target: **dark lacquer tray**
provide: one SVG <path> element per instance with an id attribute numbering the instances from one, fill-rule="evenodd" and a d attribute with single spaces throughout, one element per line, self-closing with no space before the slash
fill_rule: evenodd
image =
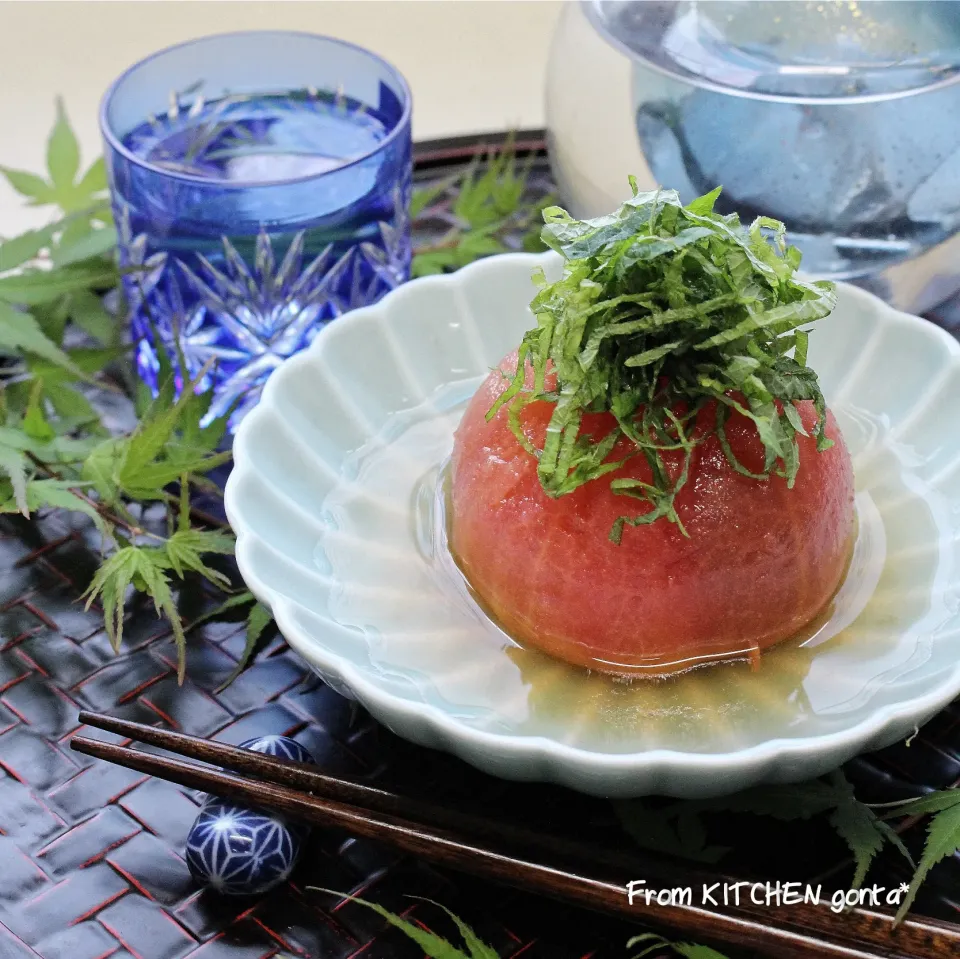
<path id="1" fill-rule="evenodd" d="M 485 776 L 453 758 L 403 742 L 316 680 L 276 636 L 237 682 L 217 693 L 244 647 L 243 626 L 236 622 L 210 622 L 190 634 L 188 680 L 178 689 L 170 631 L 145 604 L 127 622 L 122 656 L 113 655 L 98 610 L 84 611 L 79 599 L 97 563 L 84 522 L 61 514 L 26 521 L 6 518 L 0 530 L 0 959 L 88 959 L 138 957 L 142 959 L 258 959 L 280 953 L 330 959 L 418 959 L 424 953 L 372 912 L 336 896 L 307 892 L 309 884 L 361 895 L 445 933 L 451 931 L 449 919 L 419 896 L 438 900 L 459 913 L 503 957 L 558 959 L 626 957 L 625 942 L 639 927 L 430 868 L 371 842 L 333 831 L 315 833 L 292 883 L 257 901 L 227 899 L 196 889 L 183 862 L 183 842 L 197 811 L 197 796 L 174 786 L 82 757 L 66 748 L 82 706 L 233 743 L 270 732 L 293 735 L 313 752 L 325 770 L 425 796 L 501 821 L 505 819 L 629 849 L 609 803 L 550 786 L 512 784 Z M 845 847 L 822 819 L 785 823 L 764 817 L 731 815 L 723 824 L 724 840 L 735 848 L 722 860 L 725 872 L 755 879 L 847 882 L 851 872 Z M 846 774 L 867 801 L 891 801 L 960 780 L 960 711 L 956 704 L 939 715 L 912 741 L 848 763 Z M 500 138 L 471 138 L 419 145 L 417 180 L 436 181 L 457 172 Z M 916 912 L 960 924 L 960 858 L 953 857 L 934 870 L 917 900 Z M 552 188 L 540 133 L 518 136 L 519 151 L 532 154 L 531 191 L 545 193 Z M 903 860 L 882 856 L 870 880 L 890 886 L 910 877 Z M 195 618 L 220 600 L 199 586 L 180 597 L 185 617 Z M 418 236 L 435 236 L 443 227 L 443 213 L 417 225 Z M 923 824 L 905 830 L 904 839 L 915 853 L 923 846 Z M 938 315 L 949 326 L 949 307 Z"/>

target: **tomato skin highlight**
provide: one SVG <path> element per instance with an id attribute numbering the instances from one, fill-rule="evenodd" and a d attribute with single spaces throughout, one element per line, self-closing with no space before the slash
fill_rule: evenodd
<path id="1" fill-rule="evenodd" d="M 835 445 L 819 453 L 813 436 L 798 436 L 801 464 L 792 490 L 781 476 L 759 481 L 734 471 L 713 433 L 695 448 L 688 481 L 674 503 L 688 537 L 667 519 L 625 530 L 618 546 L 608 536 L 617 517 L 638 515 L 650 508 L 644 502 L 611 492 L 609 479 L 627 477 L 650 481 L 649 465 L 638 455 L 617 471 L 556 499 L 543 492 L 537 473 L 537 460 L 522 448 L 510 428 L 505 408 L 488 422 L 485 416 L 517 367 L 514 352 L 485 381 L 469 403 L 457 430 L 451 462 L 450 545 L 452 554 L 486 609 L 514 639 L 575 664 L 613 673 L 662 675 L 708 661 L 748 656 L 802 632 L 828 606 L 846 571 L 855 531 L 853 471 L 849 454 L 832 414 L 828 414 L 826 432 Z M 732 411 L 724 427 L 731 449 L 747 470 L 762 471 L 764 451 L 752 421 Z M 520 415 L 525 433 L 540 447 L 553 405 L 542 401 L 528 405 Z M 585 415 L 582 429 L 599 438 L 616 422 L 609 414 Z M 712 404 L 698 414 L 698 436 L 711 431 L 716 417 Z M 808 434 L 817 420 L 811 402 L 796 406 Z M 680 454 L 663 453 L 667 467 L 676 475 Z M 621 456 L 633 446 L 622 439 L 611 458 Z"/>

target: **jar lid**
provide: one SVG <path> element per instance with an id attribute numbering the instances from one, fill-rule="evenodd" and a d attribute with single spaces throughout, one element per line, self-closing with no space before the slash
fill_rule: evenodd
<path id="1" fill-rule="evenodd" d="M 922 0 L 765 0 L 725 0 L 672 2 L 620 0 L 584 0 L 588 17 L 604 37 L 632 57 L 662 72 L 693 84 L 743 96 L 810 101 L 883 99 L 911 94 L 960 80 L 960 4 Z"/>

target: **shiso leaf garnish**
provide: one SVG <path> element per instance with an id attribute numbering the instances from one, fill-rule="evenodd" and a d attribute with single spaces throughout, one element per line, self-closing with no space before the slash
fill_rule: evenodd
<path id="1" fill-rule="evenodd" d="M 815 372 L 806 365 L 808 334 L 799 327 L 827 316 L 837 303 L 833 283 L 798 278 L 799 250 L 786 244 L 784 223 L 760 216 L 747 229 L 736 216 L 713 212 L 720 187 L 684 207 L 676 191 L 640 192 L 631 176 L 632 197 L 613 214 L 580 222 L 558 206 L 544 209 L 543 241 L 566 259 L 561 280 L 548 284 L 541 270 L 535 280 L 540 288 L 531 305 L 538 324 L 522 337 L 515 376 L 487 414 L 488 420 L 507 405 L 510 427 L 523 447 L 538 459 L 538 474 L 544 493 L 556 499 L 617 470 L 632 456 L 643 455 L 650 467 L 650 481 L 612 477 L 611 490 L 646 504 L 644 511 L 618 517 L 609 538 L 619 544 L 624 528 L 667 519 L 687 535 L 673 504 L 686 483 L 695 447 L 714 432 L 732 468 L 761 482 L 780 475 L 792 487 L 799 468 L 798 434 L 806 435 L 795 402 L 812 400 L 818 417 L 814 430 L 818 451 L 828 450 L 825 403 Z M 723 429 L 732 410 L 754 422 L 766 455 L 762 472 L 751 472 L 736 458 Z M 537 400 L 554 404 L 542 446 L 538 448 L 522 430 L 521 408 Z M 584 414 L 610 412 L 617 423 L 605 436 L 588 435 L 580 430 Z M 700 410 L 715 401 L 716 417 L 712 429 L 694 429 Z M 527 362 L 534 371 L 533 386 L 525 385 Z M 552 368 L 556 383 L 548 391 L 545 378 Z"/>

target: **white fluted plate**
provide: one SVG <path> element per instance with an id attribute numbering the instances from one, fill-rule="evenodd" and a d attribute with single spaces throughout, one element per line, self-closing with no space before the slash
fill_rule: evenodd
<path id="1" fill-rule="evenodd" d="M 809 641 L 774 648 L 754 671 L 743 663 L 704 668 L 665 682 L 622 682 L 580 670 L 519 647 L 484 618 L 450 568 L 437 515 L 437 477 L 463 406 L 487 373 L 531 325 L 532 271 L 538 264 L 557 277 L 561 263 L 555 255 L 510 254 L 488 258 L 449 276 L 413 280 L 371 307 L 352 312 L 323 329 L 309 349 L 287 361 L 271 376 L 258 407 L 243 421 L 234 443 L 235 465 L 226 490 L 227 513 L 238 537 L 237 558 L 246 583 L 272 611 L 287 642 L 334 688 L 359 700 L 380 722 L 412 741 L 453 752 L 476 766 L 506 778 L 553 781 L 603 796 L 714 796 L 766 781 L 783 783 L 821 775 L 854 755 L 904 738 L 960 693 L 960 594 L 957 569 L 960 538 L 960 348 L 948 334 L 923 320 L 896 312 L 869 294 L 842 284 L 836 313 L 813 327 L 809 356 L 854 457 L 860 530 L 854 562 L 829 621 Z"/>

